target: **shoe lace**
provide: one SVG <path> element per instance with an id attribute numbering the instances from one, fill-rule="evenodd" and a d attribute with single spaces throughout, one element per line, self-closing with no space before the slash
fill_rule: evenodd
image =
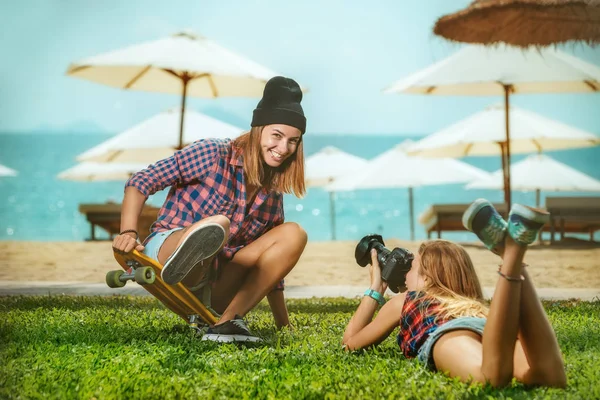
<path id="1" fill-rule="evenodd" d="M 517 223 L 516 222 L 516 226 L 520 240 L 524 242 L 531 243 L 535 240 L 538 233 L 538 231 L 533 229 L 529 229 L 525 226 L 523 224 Z"/>
<path id="2" fill-rule="evenodd" d="M 505 229 L 502 225 L 498 224 L 496 220 L 491 220 L 489 224 L 485 226 L 484 231 L 485 235 L 489 240 L 493 242 L 492 244 L 496 244 L 500 242 L 503 238 L 505 233 Z"/>
<path id="3" fill-rule="evenodd" d="M 234 319 L 230 321 L 233 324 L 237 327 L 246 331 L 248 331 L 248 329 L 243 319 Z"/>

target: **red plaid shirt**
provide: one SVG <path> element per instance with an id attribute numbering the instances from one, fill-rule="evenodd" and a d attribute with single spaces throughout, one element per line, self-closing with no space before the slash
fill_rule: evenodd
<path id="1" fill-rule="evenodd" d="M 157 221 L 151 227 L 152 232 L 144 242 L 145 245 L 157 232 L 188 226 L 208 216 L 225 215 L 230 221 L 230 229 L 229 238 L 220 255 L 215 260 L 215 269 L 222 262 L 227 262 L 232 259 L 235 253 L 274 227 L 284 222 L 283 194 L 260 188 L 253 202 L 246 214 L 246 187 L 243 171 L 243 155 L 241 149 L 234 146 L 231 140 L 207 139 L 197 141 L 177 152 L 172 156 L 147 167 L 130 178 L 125 187 L 133 186 L 147 197 L 170 186 L 171 188 L 165 201 L 159 212 Z M 283 280 L 278 288 L 283 289 Z"/>
<path id="2" fill-rule="evenodd" d="M 436 319 L 440 311 L 440 303 L 436 300 L 425 293 L 420 291 L 407 291 L 400 321 L 400 329 L 397 338 L 397 342 L 406 358 L 415 358 L 419 350 L 425 341 L 434 330 L 439 326 L 447 322 L 447 319 L 440 318 Z"/>

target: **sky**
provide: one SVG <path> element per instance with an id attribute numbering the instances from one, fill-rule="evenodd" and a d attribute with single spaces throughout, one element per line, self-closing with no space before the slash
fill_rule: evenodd
<path id="1" fill-rule="evenodd" d="M 435 96 L 384 94 L 381 90 L 394 82 L 445 58 L 462 47 L 433 35 L 432 28 L 438 17 L 468 6 L 469 0 L 398 1 L 316 0 L 279 1 L 271 0 L 189 0 L 127 0 L 24 0 L 0 2 L 0 47 L 3 51 L 0 66 L 0 132 L 53 131 L 81 131 L 118 133 L 164 110 L 180 104 L 180 98 L 175 95 L 122 90 L 66 76 L 67 65 L 80 59 L 127 46 L 161 38 L 183 30 L 191 31 L 209 38 L 222 46 L 295 80 L 310 89 L 302 101 L 308 121 L 307 133 L 372 133 L 416 135 L 432 133 L 500 101 L 499 97 Z M 513 96 L 512 104 L 600 135 L 600 94 L 573 94 L 521 95 Z M 193 99 L 188 100 L 188 107 L 217 116 L 225 116 L 231 122 L 248 124 L 258 99 Z M 560 48 L 600 67 L 600 49 L 578 44 Z"/>

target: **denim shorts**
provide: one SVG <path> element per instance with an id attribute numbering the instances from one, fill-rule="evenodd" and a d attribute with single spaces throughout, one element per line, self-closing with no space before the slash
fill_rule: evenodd
<path id="1" fill-rule="evenodd" d="M 158 254 L 161 247 L 170 234 L 179 230 L 184 229 L 180 227 L 169 230 L 156 233 L 146 244 L 143 253 L 154 260 L 158 261 Z"/>
<path id="2" fill-rule="evenodd" d="M 486 318 L 472 317 L 460 317 L 449 321 L 441 325 L 434 331 L 428 337 L 419 350 L 416 358 L 430 369 L 436 370 L 433 357 L 433 349 L 436 342 L 440 339 L 442 335 L 450 331 L 457 330 L 469 330 L 479 334 L 479 335 L 483 335 L 483 330 L 486 322 Z"/>

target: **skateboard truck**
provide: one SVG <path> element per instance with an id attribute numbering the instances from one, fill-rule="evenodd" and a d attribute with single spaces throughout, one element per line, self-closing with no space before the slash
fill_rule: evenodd
<path id="1" fill-rule="evenodd" d="M 203 328 L 208 326 L 208 324 L 198 315 L 194 314 L 188 316 L 189 320 L 188 326 L 196 333 L 201 333 Z"/>
<path id="2" fill-rule="evenodd" d="M 115 270 L 109 271 L 106 275 L 106 282 L 109 287 L 116 288 L 125 286 L 127 281 L 134 281 L 141 285 L 151 284 L 155 282 L 156 276 L 155 272 L 152 267 L 147 266 L 143 266 L 138 262 L 134 260 L 127 260 L 127 265 L 129 268 L 127 271 L 123 270 Z"/>

